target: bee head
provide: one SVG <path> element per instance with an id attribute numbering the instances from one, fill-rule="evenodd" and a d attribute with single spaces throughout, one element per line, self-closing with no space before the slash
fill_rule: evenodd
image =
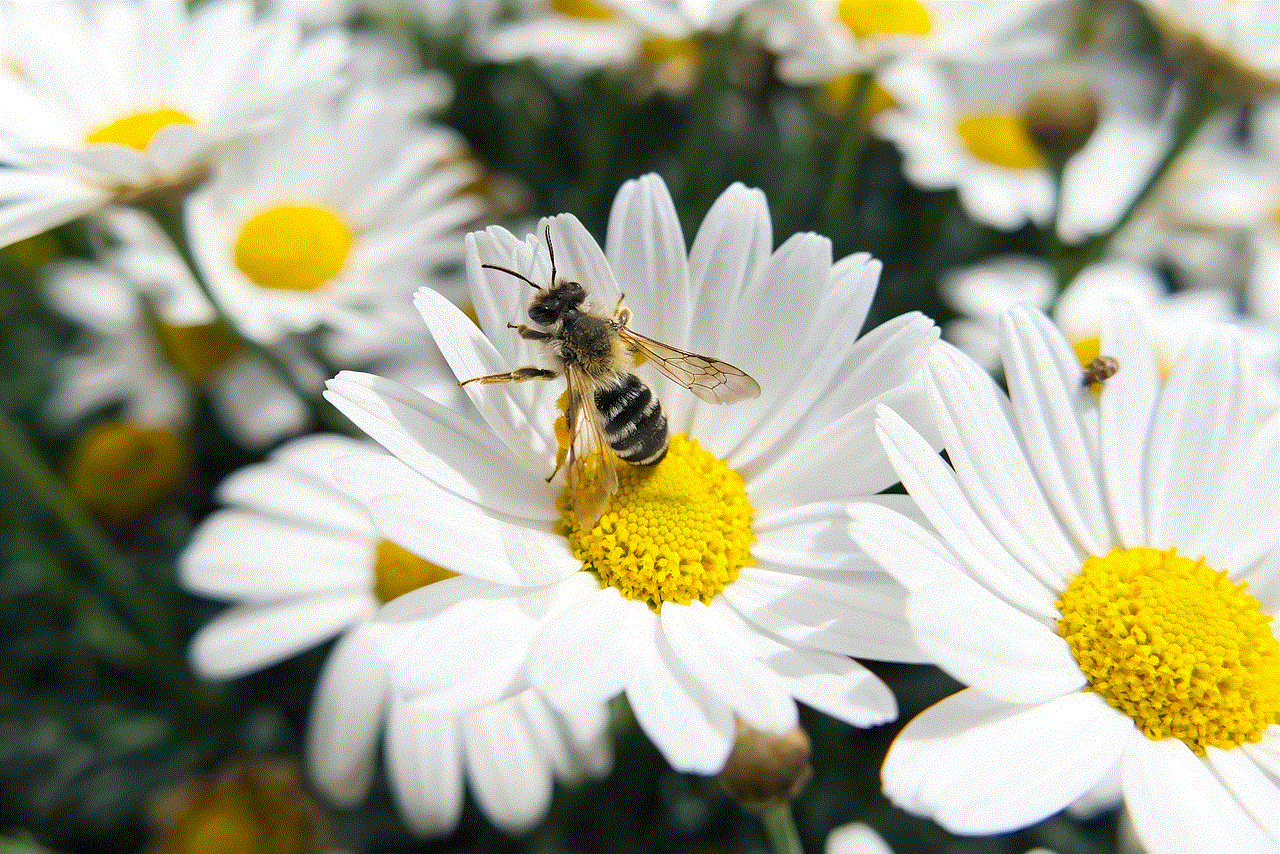
<path id="1" fill-rule="evenodd" d="M 578 282 L 560 281 L 549 289 L 538 294 L 531 303 L 528 310 L 528 315 L 534 322 L 544 326 L 552 326 L 562 319 L 567 313 L 578 309 L 586 299 L 585 289 Z"/>

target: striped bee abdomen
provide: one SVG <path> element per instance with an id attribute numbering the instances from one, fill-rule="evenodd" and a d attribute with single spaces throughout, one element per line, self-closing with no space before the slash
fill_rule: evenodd
<path id="1" fill-rule="evenodd" d="M 633 465 L 651 465 L 660 462 L 667 452 L 668 442 L 667 421 L 658 401 L 647 386 L 634 374 L 621 374 L 616 384 L 596 388 L 593 400 L 602 420 L 606 439 L 619 458 Z"/>

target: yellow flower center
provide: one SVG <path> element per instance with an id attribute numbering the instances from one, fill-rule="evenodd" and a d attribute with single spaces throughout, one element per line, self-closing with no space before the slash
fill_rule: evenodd
<path id="1" fill-rule="evenodd" d="M 613 20 L 616 16 L 612 11 L 599 5 L 591 0 L 550 0 L 550 7 L 552 11 L 561 15 L 587 20 L 600 21 Z"/>
<path id="2" fill-rule="evenodd" d="M 310 846 L 305 815 L 282 790 L 246 779 L 238 780 L 224 779 L 191 803 L 175 824 L 160 848 L 162 854 L 304 854 Z"/>
<path id="3" fill-rule="evenodd" d="M 1141 548 L 1115 549 L 1104 557 L 1089 557 L 1060 598 L 1058 632 L 1069 644 L 1093 691 L 1131 718 L 1150 739 L 1178 738 L 1203 757 L 1208 746 L 1228 749 L 1259 740 L 1268 726 L 1280 723 L 1280 647 L 1259 601 L 1223 573 L 1170 551 Z"/>
<path id="4" fill-rule="evenodd" d="M 956 131 L 971 154 L 978 159 L 1007 169 L 1018 170 L 1037 168 L 1043 164 L 1042 156 L 1029 134 L 1025 121 L 1018 115 L 992 112 L 973 114 L 957 121 Z"/>
<path id="5" fill-rule="evenodd" d="M 254 283 L 265 288 L 299 291 L 314 291 L 331 281 L 343 268 L 353 241 L 353 232 L 336 214 L 322 207 L 307 205 L 282 205 L 259 213 L 245 222 L 235 242 L 234 253 L 237 267 Z"/>
<path id="6" fill-rule="evenodd" d="M 850 74 L 835 77 L 823 83 L 817 92 L 821 105 L 829 114 L 840 116 L 847 113 L 850 100 L 855 90 L 857 76 Z M 866 94 L 863 106 L 863 121 L 868 122 L 880 113 L 897 106 L 896 101 L 878 82 L 872 81 Z"/>
<path id="7" fill-rule="evenodd" d="M 164 128 L 175 124 L 198 125 L 197 121 L 181 111 L 166 107 L 125 116 L 92 131 L 86 135 L 85 142 L 90 145 L 114 143 L 132 148 L 139 151 L 144 151 L 158 132 Z"/>
<path id="8" fill-rule="evenodd" d="M 169 429 L 140 427 L 120 421 L 107 421 L 88 431 L 73 448 L 67 463 L 66 478 L 71 495 L 88 511 L 115 523 L 129 522 L 156 508 L 177 488 L 187 471 L 190 453 L 186 441 Z"/>
<path id="9" fill-rule="evenodd" d="M 176 326 L 158 322 L 155 326 L 157 335 L 162 347 L 172 363 L 185 375 L 195 380 L 207 379 L 228 363 L 238 353 L 238 345 L 234 336 L 217 323 L 191 326 Z"/>
<path id="10" fill-rule="evenodd" d="M 857 38 L 864 38 L 874 36 L 915 35 L 919 36 L 928 35 L 932 30 L 931 19 L 925 6 L 917 0 L 840 0 L 837 10 L 840 19 Z"/>
<path id="11" fill-rule="evenodd" d="M 605 512 L 593 528 L 581 528 L 564 495 L 561 530 L 568 538 L 574 555 L 607 586 L 615 587 L 624 597 L 645 602 L 657 612 L 665 601 L 686 604 L 696 600 L 708 603 L 736 578 L 741 567 L 753 565 L 750 549 L 755 540 L 751 524 L 753 511 L 741 476 L 684 434 L 670 437 L 668 454 L 658 465 L 641 467 L 618 463 L 619 488 Z"/>
<path id="12" fill-rule="evenodd" d="M 444 579 L 458 575 L 422 558 L 388 540 L 380 539 L 375 549 L 374 568 L 374 594 L 384 604 L 404 594 Z"/>

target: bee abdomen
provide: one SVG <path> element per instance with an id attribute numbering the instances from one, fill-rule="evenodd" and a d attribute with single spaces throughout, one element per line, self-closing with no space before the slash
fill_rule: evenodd
<path id="1" fill-rule="evenodd" d="M 617 384 L 598 388 L 594 394 L 594 401 L 602 419 L 606 439 L 619 458 L 633 465 L 651 465 L 661 461 L 667 452 L 668 442 L 667 420 L 657 400 L 647 385 L 633 374 L 622 374 Z"/>

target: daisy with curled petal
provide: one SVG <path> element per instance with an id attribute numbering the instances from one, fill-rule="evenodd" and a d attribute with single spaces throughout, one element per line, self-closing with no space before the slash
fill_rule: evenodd
<path id="1" fill-rule="evenodd" d="M 843 74 L 877 69 L 893 60 L 908 56 L 961 61 L 987 61 L 1044 46 L 1044 37 L 1026 27 L 1029 20 L 1050 4 L 1044 0 L 778 0 L 751 11 L 750 16 L 771 49 L 779 55 L 779 73 L 786 81 L 799 85 L 825 81 Z"/>
<path id="2" fill-rule="evenodd" d="M 366 512 L 333 482 L 332 462 L 348 455 L 378 453 L 370 444 L 332 435 L 314 435 L 281 446 L 268 461 L 239 470 L 219 485 L 219 498 L 228 506 L 203 521 L 179 562 L 179 579 L 190 592 L 237 603 L 196 633 L 189 651 L 194 670 L 207 678 L 226 679 L 256 671 L 340 635 L 321 673 L 311 711 L 307 755 L 310 771 L 319 788 L 335 802 L 347 806 L 364 798 L 370 786 L 379 733 L 385 726 L 385 751 L 394 794 L 411 829 L 422 835 L 445 835 L 456 826 L 462 806 L 464 777 L 485 815 L 510 834 L 525 831 L 544 815 L 551 800 L 553 776 L 567 781 L 603 774 L 611 764 L 604 706 L 579 707 L 571 718 L 556 716 L 534 692 L 526 691 L 459 715 L 439 715 L 389 691 L 389 667 L 378 655 L 364 626 L 382 603 L 453 575 L 378 536 Z"/>
<path id="3" fill-rule="evenodd" d="M 310 100 L 336 89 L 348 47 L 344 35 L 334 30 L 302 40 L 296 20 L 278 13 L 255 17 L 253 3 L 242 0 L 211 0 L 190 11 L 182 0 L 119 0 L 95 3 L 53 1 L 0 3 L 0 55 L 0 146 L 6 165 L 0 166 L 0 246 L 45 231 L 113 201 L 128 201 L 197 181 L 235 143 L 274 124 Z"/>
<path id="4" fill-rule="evenodd" d="M 1258 418 L 1252 366 L 1238 337 L 1223 329 L 1210 330 L 1184 351 L 1164 384 L 1135 312 L 1126 302 L 1111 302 L 1101 347 L 1119 362 L 1096 400 L 1083 385 L 1076 353 L 1046 316 L 1028 307 L 1013 308 L 1003 317 L 1001 340 L 1009 397 L 968 357 L 942 344 L 929 359 L 931 405 L 954 471 L 916 431 L 885 406 L 877 430 L 904 483 L 932 530 L 880 506 L 860 504 L 851 511 L 854 541 L 910 589 L 906 613 L 920 644 L 934 662 L 969 687 L 925 711 L 903 728 L 881 770 L 885 791 L 894 802 L 955 832 L 990 835 L 1042 821 L 1115 773 L 1140 838 L 1151 854 L 1275 852 L 1280 844 L 1280 642 L 1274 617 L 1280 606 L 1280 502 L 1276 494 L 1275 461 L 1280 451 L 1280 417 Z"/>
<path id="5" fill-rule="evenodd" d="M 225 160 L 210 181 L 186 202 L 186 224 L 195 259 L 219 303 L 247 336 L 266 343 L 323 326 L 354 328 L 369 324 L 362 312 L 397 293 L 407 300 L 433 265 L 459 260 L 456 228 L 481 214 L 480 201 L 462 190 L 475 176 L 471 167 L 456 160 L 466 149 L 454 132 L 420 122 L 413 114 L 424 105 L 402 88 L 358 86 L 275 132 L 243 148 L 236 158 Z"/>
<path id="6" fill-rule="evenodd" d="M 883 400 L 910 409 L 918 397 L 919 370 L 938 333 L 920 314 L 906 314 L 859 337 L 881 266 L 863 253 L 832 263 L 830 241 L 813 234 L 796 234 L 774 253 L 764 194 L 736 184 L 719 197 L 687 251 L 671 197 L 659 177 L 648 176 L 622 186 L 611 212 L 605 253 L 571 214 L 545 220 L 559 278 L 585 284 L 596 311 L 610 312 L 624 292 L 637 330 L 675 346 L 726 360 L 752 375 L 764 390 L 758 399 L 712 407 L 642 364 L 637 370 L 661 401 L 671 433 L 667 456 L 653 467 L 619 465 L 619 488 L 599 522 L 588 527 L 567 506 L 562 475 L 549 482 L 557 452 L 558 382 L 465 386 L 479 421 L 374 376 L 345 373 L 329 383 L 329 400 L 396 457 L 347 458 L 336 465 L 339 478 L 362 497 L 384 537 L 460 575 L 388 604 L 376 624 L 399 691 L 443 711 L 466 708 L 532 688 L 565 711 L 625 693 L 640 725 L 675 768 L 705 774 L 720 772 L 733 744 L 736 714 L 753 729 L 778 733 L 797 725 L 796 699 L 860 727 L 892 720 L 896 704 L 885 686 L 848 656 L 912 660 L 918 656 L 901 633 L 899 589 L 852 548 L 839 521 L 847 502 L 863 496 L 893 504 L 902 496 L 875 497 L 895 479 L 871 435 L 872 409 Z M 546 284 L 551 277 L 547 241 L 541 229 L 523 242 L 499 227 L 467 236 L 467 270 L 480 328 L 431 291 L 419 292 L 418 307 L 460 380 L 546 362 L 549 355 L 506 327 L 525 318 L 532 288 L 490 263 Z"/>

